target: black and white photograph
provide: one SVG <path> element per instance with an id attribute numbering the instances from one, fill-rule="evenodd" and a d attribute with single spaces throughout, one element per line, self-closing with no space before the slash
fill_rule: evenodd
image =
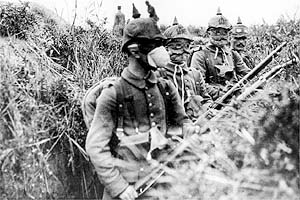
<path id="1" fill-rule="evenodd" d="M 300 31 L 300 0 L 84 0 L 0 0 L 0 199 L 7 200 L 167 200 L 299 200 L 300 194 Z"/>

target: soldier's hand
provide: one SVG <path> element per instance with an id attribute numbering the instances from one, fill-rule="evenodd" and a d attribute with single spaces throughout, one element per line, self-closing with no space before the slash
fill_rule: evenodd
<path id="1" fill-rule="evenodd" d="M 127 187 L 124 192 L 121 193 L 119 197 L 121 198 L 119 199 L 126 200 L 136 200 L 134 199 L 138 197 L 138 195 L 133 186 L 132 187 L 131 185 Z"/>
<path id="2" fill-rule="evenodd" d="M 191 123 L 187 123 L 183 125 L 183 134 L 184 138 L 186 138 L 194 134 L 199 134 L 200 132 L 200 127 L 197 125 L 195 125 Z"/>

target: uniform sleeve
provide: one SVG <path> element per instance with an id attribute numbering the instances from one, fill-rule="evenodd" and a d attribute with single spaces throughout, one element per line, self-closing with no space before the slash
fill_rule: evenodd
<path id="1" fill-rule="evenodd" d="M 205 55 L 204 51 L 202 50 L 203 51 L 198 51 L 193 54 L 191 62 L 191 66 L 190 67 L 194 68 L 200 71 L 205 83 L 206 83 L 206 89 L 208 93 L 214 100 L 217 99 L 220 95 L 220 93 L 221 89 L 215 86 L 210 85 L 207 81 L 209 77 L 206 77 L 207 71 L 207 67 Z"/>
<path id="2" fill-rule="evenodd" d="M 174 85 L 171 81 L 167 80 L 166 81 L 169 88 L 169 94 L 171 98 L 169 99 L 171 100 L 170 104 L 168 104 L 171 108 L 167 110 L 172 111 L 169 113 L 167 113 L 168 117 L 172 122 L 173 124 L 170 125 L 177 126 L 183 126 L 184 123 L 192 123 L 191 121 L 186 114 L 184 108 L 181 104 L 180 97 L 178 92 Z"/>
<path id="3" fill-rule="evenodd" d="M 205 56 L 204 51 L 198 51 L 194 53 L 191 60 L 191 63 L 190 67 L 194 68 L 200 71 L 203 76 L 204 77 L 205 77 L 207 68 L 205 61 Z"/>
<path id="4" fill-rule="evenodd" d="M 95 168 L 99 178 L 112 197 L 116 197 L 117 196 L 128 187 L 129 183 L 124 179 L 120 172 L 114 164 L 114 159 L 111 153 L 109 145 L 115 126 L 115 122 L 113 119 L 113 113 L 116 106 L 116 92 L 114 88 L 110 87 L 111 88 L 104 89 L 99 97 L 98 96 L 96 109 L 93 121 L 89 130 L 86 141 L 86 150 Z"/>
<path id="5" fill-rule="evenodd" d="M 212 99 L 208 92 L 207 88 L 207 84 L 206 84 L 202 75 L 200 72 L 196 71 L 194 72 L 193 70 L 193 73 L 200 73 L 194 77 L 198 77 L 196 81 L 196 85 L 198 81 L 199 87 L 196 87 L 197 90 L 200 90 L 196 92 L 198 93 L 196 94 L 198 94 L 203 98 L 205 103 L 210 103 L 208 104 L 212 103 Z"/>
<path id="6" fill-rule="evenodd" d="M 248 72 L 249 74 L 250 70 L 245 63 L 242 58 L 237 52 L 233 51 L 232 50 L 233 58 L 235 63 L 236 69 L 237 74 L 243 76 L 245 76 Z"/>

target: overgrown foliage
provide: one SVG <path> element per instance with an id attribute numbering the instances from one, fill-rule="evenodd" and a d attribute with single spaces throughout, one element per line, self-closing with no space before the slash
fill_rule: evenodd
<path id="1" fill-rule="evenodd" d="M 114 36 L 101 25 L 87 19 L 87 28 L 61 25 L 57 19 L 51 17 L 41 9 L 33 8 L 29 4 L 13 5 L 2 5 L 1 28 L 0 49 L 0 78 L 1 82 L 0 105 L 1 112 L 0 123 L 1 134 L 0 139 L 0 189 L 1 199 L 23 199 L 100 198 L 99 185 L 84 150 L 84 144 L 87 130 L 83 122 L 80 106 L 83 95 L 90 86 L 105 77 L 119 75 L 126 64 L 126 57 L 120 51 L 121 39 Z M 226 111 L 219 120 L 205 121 L 211 132 L 202 136 L 197 147 L 189 149 L 173 163 L 173 168 L 166 168 L 167 173 L 160 181 L 172 184 L 168 191 L 157 192 L 158 197 L 174 199 L 297 199 L 299 193 L 299 64 L 288 68 L 260 91 L 243 102 L 237 102 L 235 106 Z M 300 25 L 299 21 L 281 19 L 276 26 L 263 25 L 251 27 L 251 37 L 248 44 L 248 48 L 257 63 L 280 43 L 276 38 L 290 42 L 287 46 L 267 69 L 288 59 L 290 54 L 300 46 L 299 36 L 292 30 L 299 30 Z M 189 27 L 199 34 L 204 37 L 196 27 Z M 18 19 L 20 24 L 13 24 L 12 19 Z"/>
<path id="2" fill-rule="evenodd" d="M 28 37 L 27 33 L 32 30 L 37 22 L 36 17 L 32 12 L 30 12 L 28 3 L 23 3 L 25 4 L 17 5 L 9 4 L 3 5 L 1 6 L 0 19 L 0 36 L 15 36 L 18 38 L 23 39 L 27 39 Z"/>

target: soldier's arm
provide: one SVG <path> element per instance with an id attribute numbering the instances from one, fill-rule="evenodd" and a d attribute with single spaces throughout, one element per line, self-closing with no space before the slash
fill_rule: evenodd
<path id="1" fill-rule="evenodd" d="M 114 20 L 114 24 L 113 26 L 114 28 L 117 24 L 118 26 L 118 17 L 116 13 Z"/>
<path id="2" fill-rule="evenodd" d="M 123 26 L 125 26 L 125 16 L 126 15 L 122 14 L 120 24 Z"/>
<path id="3" fill-rule="evenodd" d="M 238 75 L 242 75 L 243 76 L 250 72 L 250 70 L 245 63 L 242 58 L 237 52 L 233 51 L 232 53 L 233 55 L 233 59 L 236 67 L 236 71 Z"/>
<path id="4" fill-rule="evenodd" d="M 212 103 L 212 99 L 208 92 L 207 84 L 206 84 L 202 75 L 201 72 L 197 71 L 194 71 L 193 69 L 193 73 L 197 73 L 199 74 L 194 77 L 198 77 L 196 81 L 195 79 L 196 84 L 199 84 L 199 87 L 195 87 L 200 91 L 197 91 L 197 94 L 200 94 L 204 100 L 205 103 L 210 103 L 208 104 Z"/>
<path id="5" fill-rule="evenodd" d="M 93 121 L 89 130 L 86 141 L 86 150 L 95 168 L 99 178 L 112 197 L 116 197 L 122 192 L 129 186 L 128 182 L 124 179 L 120 172 L 114 164 L 114 159 L 112 155 L 110 150 L 109 143 L 112 137 L 113 131 L 115 127 L 115 121 L 112 113 L 115 111 L 116 105 L 116 92 L 113 86 L 107 89 L 103 89 L 101 94 L 97 100 L 97 105 Z"/>
<path id="6" fill-rule="evenodd" d="M 153 17 L 155 12 L 153 7 L 151 6 L 148 7 L 148 12 L 150 15 L 148 16 Z"/>
<path id="7" fill-rule="evenodd" d="M 182 136 L 184 137 L 188 137 L 191 135 L 196 133 L 197 135 L 199 132 L 200 128 L 198 125 L 194 125 L 185 112 L 184 108 L 181 104 L 180 97 L 178 92 L 174 85 L 171 81 L 168 81 L 169 88 L 169 92 L 171 96 L 171 102 L 172 100 L 171 106 L 171 110 L 172 108 L 173 112 L 169 113 L 168 117 L 172 119 L 172 121 L 176 122 L 177 123 L 171 125 L 180 126 L 182 129 Z"/>
<path id="8" fill-rule="evenodd" d="M 191 67 L 200 71 L 203 77 L 205 78 L 207 68 L 205 59 L 206 60 L 205 56 L 204 51 L 198 51 L 194 53 L 192 57 L 190 67 Z"/>

